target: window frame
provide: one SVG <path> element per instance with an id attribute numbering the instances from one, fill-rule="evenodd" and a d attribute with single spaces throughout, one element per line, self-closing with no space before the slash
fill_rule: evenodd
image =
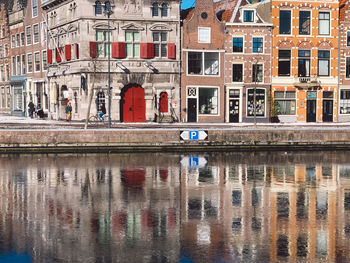
<path id="1" fill-rule="evenodd" d="M 290 77 L 291 75 L 291 67 L 292 65 L 291 66 L 292 53 L 291 55 L 292 51 L 291 49 L 278 49 L 278 77 Z M 280 62 L 282 62 L 282 61 L 289 61 L 289 70 L 289 74 L 280 74 L 279 68 L 281 68 L 280 66 Z M 280 51 L 289 51 L 290 53 L 289 60 L 286 60 L 286 58 L 285 56 L 284 58 L 285 60 L 281 60 Z"/>
<path id="2" fill-rule="evenodd" d="M 37 17 L 39 12 L 38 11 L 38 7 L 39 9 L 38 5 L 38 1 L 37 0 L 33 0 L 31 1 L 32 5 L 32 18 L 33 18 Z"/>
<path id="3" fill-rule="evenodd" d="M 38 51 L 36 52 L 34 52 L 34 57 L 33 55 L 34 59 L 33 61 L 34 67 L 33 67 L 34 69 L 35 74 L 36 72 L 40 72 L 41 70 L 41 60 L 40 53 L 42 52 Z M 36 59 L 36 55 L 39 55 L 39 57 L 38 61 Z M 37 71 L 37 64 L 38 66 L 39 64 L 39 68 Z M 38 64 L 36 63 L 38 62 Z"/>
<path id="4" fill-rule="evenodd" d="M 25 43 L 26 41 L 26 46 L 32 45 L 32 28 L 31 26 L 27 26 L 26 28 L 25 26 L 25 36 L 26 40 Z M 29 35 L 28 33 L 29 31 Z"/>
<path id="5" fill-rule="evenodd" d="M 303 10 L 299 10 L 299 23 L 298 34 L 304 36 L 311 35 L 312 27 L 311 19 L 312 17 L 312 11 L 310 10 L 305 10 L 301 9 Z M 305 33 L 301 32 L 302 25 L 301 22 L 302 22 L 300 14 L 302 12 L 308 12 L 309 14 L 309 20 L 308 33 Z"/>
<path id="6" fill-rule="evenodd" d="M 32 40 L 33 45 L 36 44 L 38 44 L 40 41 L 39 30 L 40 32 L 39 25 L 38 23 L 36 24 L 31 25 L 33 26 L 32 31 L 33 35 L 32 33 L 33 37 L 33 42 Z M 35 33 L 35 29 L 37 26 L 37 34 Z M 36 36 L 37 38 L 37 43 L 35 40 Z"/>
<path id="7" fill-rule="evenodd" d="M 311 50 L 301 49 L 299 50 L 298 51 L 298 77 L 310 77 L 311 75 Z M 303 61 L 309 61 L 309 65 L 308 70 L 309 74 L 305 74 L 305 76 L 302 76 L 301 73 L 301 69 L 300 62 L 302 62 Z M 309 56 L 303 56 L 299 55 L 304 51 L 308 51 L 309 52 Z"/>
<path id="8" fill-rule="evenodd" d="M 318 50 L 318 55 L 317 59 L 318 57 L 317 66 L 317 76 L 322 77 L 330 77 L 331 67 L 331 53 L 330 55 L 331 51 L 329 50 Z M 320 61 L 327 61 L 328 63 L 328 74 L 326 75 L 320 75 Z M 326 58 L 320 57 L 320 52 L 328 52 L 329 56 L 330 57 Z"/>
<path id="9" fill-rule="evenodd" d="M 291 35 L 292 33 L 292 10 L 288 9 L 280 9 L 279 16 L 279 35 Z M 281 19 L 281 13 L 283 12 L 288 12 L 289 14 L 289 32 L 286 33 L 282 32 L 281 31 L 282 20 L 283 21 L 285 21 Z"/>
<path id="10" fill-rule="evenodd" d="M 249 91 L 252 90 L 253 92 L 253 102 L 254 100 L 254 87 L 250 87 L 246 89 L 246 118 L 254 118 L 254 111 L 251 116 L 250 114 L 249 116 L 249 112 L 248 107 L 249 105 L 248 103 L 249 99 Z M 267 102 L 267 89 L 263 87 L 256 87 L 256 90 L 264 90 L 264 115 L 260 116 L 257 114 L 256 113 L 256 118 L 266 118 Z M 256 100 L 256 103 L 258 103 L 258 100 Z"/>
<path id="11" fill-rule="evenodd" d="M 252 83 L 258 83 L 256 84 L 264 83 L 264 63 L 262 62 L 258 63 L 252 63 L 252 76 L 251 74 Z M 261 81 L 258 81 L 259 77 L 258 79 L 259 70 L 257 73 L 257 79 L 255 82 L 255 73 L 254 75 L 255 70 L 253 69 L 257 66 L 258 69 L 261 65 L 261 73 L 262 77 Z"/>
<path id="12" fill-rule="evenodd" d="M 97 53 L 97 57 L 99 58 L 103 58 L 108 57 L 108 50 L 111 54 L 112 52 L 111 44 L 112 42 L 112 37 L 111 39 L 112 32 L 108 32 L 108 30 L 102 30 L 96 29 L 95 33 L 96 37 Z M 98 34 L 101 33 L 102 33 L 103 38 L 102 40 L 98 40 Z M 99 50 L 99 48 L 101 45 L 103 49 Z M 101 50 L 103 53 L 103 55 L 100 55 Z M 109 50 L 105 49 L 108 47 L 109 44 Z M 109 35 L 109 42 L 108 39 L 108 33 Z"/>
<path id="13" fill-rule="evenodd" d="M 136 58 L 140 58 L 141 56 L 141 35 L 140 31 L 134 30 L 126 30 L 124 35 L 125 39 L 126 47 L 126 58 L 132 59 Z M 132 55 L 130 56 L 128 56 L 127 48 L 129 44 L 130 45 L 132 46 L 131 51 Z M 127 33 L 131 33 L 132 39 L 131 41 L 128 41 L 126 35 Z M 136 48 L 138 44 L 138 53 L 140 54 L 136 55 L 134 54 L 135 52 L 135 46 Z M 137 33 L 139 34 L 138 40 L 135 40 L 134 34 Z"/>
<path id="14" fill-rule="evenodd" d="M 340 88 L 339 95 L 339 114 L 342 115 L 350 115 L 350 89 L 348 88 Z M 341 110 L 342 106 L 344 102 L 345 101 L 349 101 L 344 105 L 348 105 L 349 111 L 344 113 Z M 343 99 L 342 96 L 343 92 L 346 92 L 347 91 L 349 98 Z"/>
<path id="15" fill-rule="evenodd" d="M 234 53 L 239 54 L 244 53 L 244 37 L 242 36 L 233 36 L 232 39 L 232 53 Z M 242 48 L 241 46 L 242 50 L 243 51 L 234 51 L 234 46 L 235 48 L 234 43 L 240 44 L 238 43 L 240 42 L 235 42 L 234 39 L 241 39 L 242 41 Z"/>
<path id="16" fill-rule="evenodd" d="M 26 56 L 27 54 L 26 58 L 27 58 L 26 62 L 27 66 L 27 73 L 33 73 L 33 54 L 31 53 L 27 53 Z M 30 59 L 29 61 L 29 56 L 31 56 L 31 71 L 30 69 L 30 65 L 29 63 Z"/>
<path id="17" fill-rule="evenodd" d="M 329 11 L 319 11 L 318 14 L 318 35 L 325 36 L 329 36 L 331 32 L 330 33 L 331 29 L 331 12 Z M 323 21 L 328 21 L 328 33 L 322 34 L 320 33 L 321 27 L 320 22 Z M 320 14 L 328 14 L 329 16 L 329 18 L 327 19 L 320 19 Z"/>
<path id="18" fill-rule="evenodd" d="M 188 76 L 197 76 L 214 77 L 220 77 L 221 73 L 221 67 L 220 62 L 221 64 L 220 52 L 216 51 L 206 51 L 198 50 L 194 50 L 192 51 L 188 51 L 186 57 L 187 62 L 186 65 L 187 69 L 186 74 Z M 205 54 L 207 53 L 217 53 L 218 57 L 218 74 L 205 74 Z M 189 71 L 189 53 L 201 53 L 201 57 L 202 61 L 201 66 L 201 74 L 190 74 Z"/>
<path id="19" fill-rule="evenodd" d="M 157 58 L 167 58 L 168 56 L 168 32 L 164 31 L 153 31 L 152 33 L 152 37 L 154 45 L 154 57 Z M 162 39 L 162 35 L 165 34 L 166 34 L 166 39 L 164 42 Z M 155 34 L 158 34 L 158 39 L 157 42 L 154 38 Z M 158 52 L 156 52 L 156 46 L 158 46 Z M 163 51 L 165 50 L 164 57 L 163 55 Z"/>
<path id="20" fill-rule="evenodd" d="M 95 0 L 94 7 L 94 15 L 97 16 L 101 16 L 103 15 L 103 11 L 102 2 L 98 0 L 96 2 Z M 99 6 L 101 11 L 99 12 L 101 13 L 97 13 L 97 9 L 98 11 L 97 7 Z"/>
<path id="21" fill-rule="evenodd" d="M 255 10 L 249 9 L 243 9 L 242 15 L 243 13 L 243 19 L 242 19 L 244 23 L 254 23 L 255 21 Z M 246 18 L 251 18 L 251 20 L 246 20 Z M 251 14 L 248 16 L 246 16 L 246 14 Z"/>
<path id="22" fill-rule="evenodd" d="M 273 95 L 274 99 L 274 101 L 278 102 L 279 101 L 293 101 L 294 103 L 294 114 L 284 114 L 278 113 L 278 115 L 285 116 L 295 116 L 297 112 L 296 107 L 297 109 L 297 96 L 296 91 L 290 91 L 282 90 L 284 91 L 279 90 L 275 90 Z M 283 92 L 283 97 L 276 97 L 276 92 Z M 286 96 L 288 92 L 295 93 L 295 95 L 294 97 L 290 97 Z"/>
<path id="23" fill-rule="evenodd" d="M 264 40 L 265 40 L 263 36 L 252 36 L 252 53 L 254 53 L 263 54 L 264 52 Z M 257 47 L 257 51 L 254 51 L 254 47 L 255 49 L 254 44 L 255 44 L 254 41 L 255 39 L 259 39 L 263 40 L 261 42 L 261 47 Z M 258 51 L 259 48 L 261 48 L 261 52 Z"/>
<path id="24" fill-rule="evenodd" d="M 198 43 L 211 43 L 211 28 L 209 27 L 198 27 Z M 208 32 L 209 35 L 207 36 L 208 38 L 208 40 L 201 40 L 200 36 L 201 34 L 200 35 L 201 30 L 203 33 L 204 29 L 207 33 Z"/>
<path id="25" fill-rule="evenodd" d="M 239 62 L 237 63 L 232 63 L 232 83 L 243 83 L 244 81 L 244 64 L 243 62 Z M 242 68 L 241 73 L 241 81 L 234 81 L 234 76 L 233 78 L 234 72 L 233 68 L 234 66 L 235 65 L 241 65 Z"/>
<path id="26" fill-rule="evenodd" d="M 47 59 L 47 52 L 46 50 L 42 50 L 41 59 L 42 67 L 42 71 L 47 71 L 48 66 Z M 46 60 L 43 59 L 46 58 Z M 44 55 L 45 53 L 45 57 Z"/>

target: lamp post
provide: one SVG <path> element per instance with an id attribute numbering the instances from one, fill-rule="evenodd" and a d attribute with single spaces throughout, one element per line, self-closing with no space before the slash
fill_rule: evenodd
<path id="1" fill-rule="evenodd" d="M 107 52 L 108 60 L 108 128 L 111 128 L 111 96 L 110 77 L 110 50 L 111 52 L 110 43 L 110 15 L 114 12 L 112 12 L 110 4 L 109 5 L 105 5 L 105 14 L 107 15 L 108 21 L 108 30 L 107 28 L 108 35 L 107 42 L 107 46 L 108 54 Z"/>

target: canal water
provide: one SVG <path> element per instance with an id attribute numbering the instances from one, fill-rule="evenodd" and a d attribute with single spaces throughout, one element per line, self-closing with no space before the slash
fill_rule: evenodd
<path id="1" fill-rule="evenodd" d="M 242 152 L 240 153 L 156 154 L 36 155 L 0 155 L 0 262 L 170 262 L 350 262 L 350 152 Z"/>

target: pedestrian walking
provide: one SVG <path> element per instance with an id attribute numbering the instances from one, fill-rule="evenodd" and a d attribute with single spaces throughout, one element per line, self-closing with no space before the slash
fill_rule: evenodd
<path id="1" fill-rule="evenodd" d="M 69 101 L 65 109 L 66 115 L 66 121 L 71 121 L 71 119 L 72 107 L 70 102 Z"/>
<path id="2" fill-rule="evenodd" d="M 106 109 L 104 104 L 102 103 L 101 102 L 100 107 L 101 112 L 99 112 L 98 117 L 99 120 L 101 120 L 106 113 Z"/>
<path id="3" fill-rule="evenodd" d="M 33 114 L 35 110 L 35 107 L 33 102 L 31 100 L 28 105 L 28 112 L 30 117 L 33 118 Z"/>

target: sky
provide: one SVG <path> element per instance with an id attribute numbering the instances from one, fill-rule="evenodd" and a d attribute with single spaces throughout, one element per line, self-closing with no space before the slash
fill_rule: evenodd
<path id="1" fill-rule="evenodd" d="M 182 0 L 181 7 L 182 9 L 186 9 L 192 6 L 193 5 L 194 5 L 195 0 Z"/>

